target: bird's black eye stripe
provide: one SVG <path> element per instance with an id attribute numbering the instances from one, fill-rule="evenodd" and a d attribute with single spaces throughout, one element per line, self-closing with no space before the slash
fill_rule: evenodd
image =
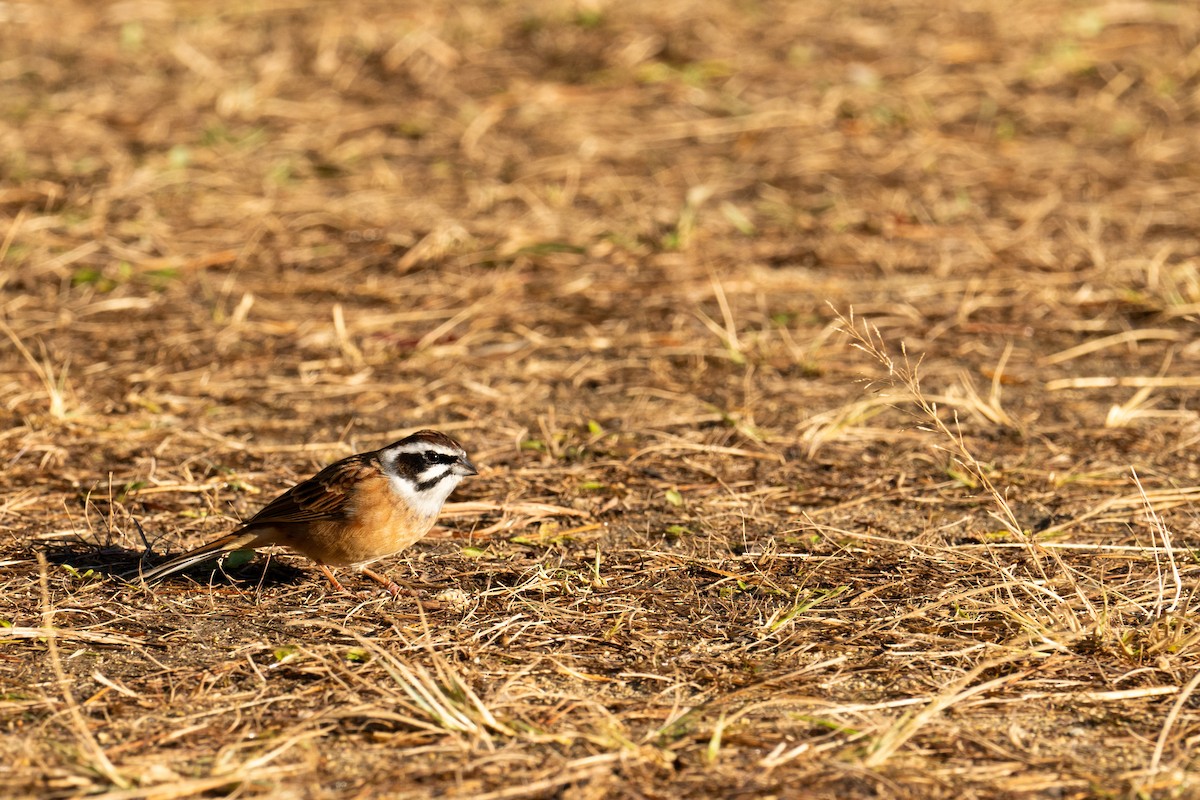
<path id="1" fill-rule="evenodd" d="M 422 456 L 426 464 L 453 464 L 457 459 L 453 456 L 434 451 L 425 451 Z"/>

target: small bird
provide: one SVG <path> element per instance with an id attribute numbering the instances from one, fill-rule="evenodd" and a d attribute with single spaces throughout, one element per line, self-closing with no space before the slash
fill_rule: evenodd
<path id="1" fill-rule="evenodd" d="M 227 552 L 281 545 L 312 559 L 337 591 L 346 591 L 328 568 L 347 566 L 375 580 L 395 595 L 401 591 L 396 583 L 366 567 L 370 563 L 400 551 L 422 538 L 432 527 L 446 499 L 463 477 L 479 474 L 460 444 L 444 433 L 425 429 L 376 451 L 353 455 L 334 463 L 280 495 L 237 530 L 206 545 L 180 555 L 142 574 L 144 581 L 154 580 L 186 569 Z"/>

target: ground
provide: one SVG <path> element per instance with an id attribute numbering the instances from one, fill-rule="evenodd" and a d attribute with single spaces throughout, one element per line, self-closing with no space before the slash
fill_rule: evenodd
<path id="1" fill-rule="evenodd" d="M 544 0 L 528 3 L 84 2 L 0 3 L 0 624 L 0 794 L 9 797 L 857 798 L 1185 797 L 1200 794 L 1200 627 L 1196 624 L 1200 493 L 1200 11 L 1193 2 L 867 2 Z M 353 573 L 340 594 L 305 560 L 281 552 L 142 585 L 137 568 L 217 537 L 320 466 L 428 426 L 460 438 L 481 470 L 458 489 L 434 534 L 378 567 L 414 592 L 395 599 Z"/>

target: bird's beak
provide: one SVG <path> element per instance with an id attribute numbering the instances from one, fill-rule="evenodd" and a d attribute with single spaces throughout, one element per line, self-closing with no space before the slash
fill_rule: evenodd
<path id="1" fill-rule="evenodd" d="M 455 471 L 462 476 L 472 476 L 478 474 L 478 470 L 466 456 L 458 458 Z"/>

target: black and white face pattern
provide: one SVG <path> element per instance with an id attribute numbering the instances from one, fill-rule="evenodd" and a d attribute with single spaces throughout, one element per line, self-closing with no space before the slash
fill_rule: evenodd
<path id="1" fill-rule="evenodd" d="M 379 457 L 393 489 L 422 516 L 437 516 L 444 502 L 463 477 L 477 474 L 477 470 L 469 460 L 462 446 L 445 434 L 434 431 L 420 431 L 379 451 Z"/>

